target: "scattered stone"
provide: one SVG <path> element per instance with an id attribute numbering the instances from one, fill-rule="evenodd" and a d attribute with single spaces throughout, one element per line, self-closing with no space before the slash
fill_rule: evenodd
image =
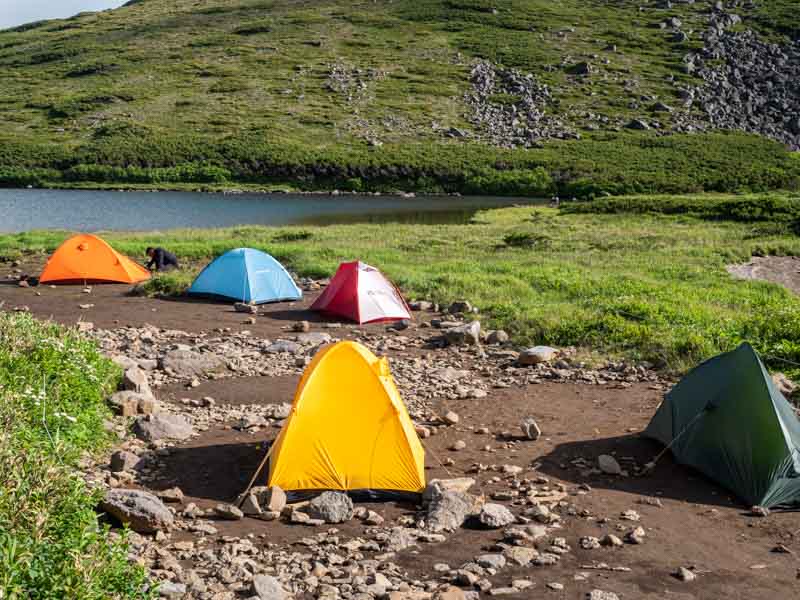
<path id="1" fill-rule="evenodd" d="M 599 548 L 601 544 L 600 540 L 598 538 L 591 536 L 585 536 L 580 538 L 579 543 L 581 547 L 585 550 L 590 550 Z"/>
<path id="2" fill-rule="evenodd" d="M 458 414 L 452 411 L 448 411 L 443 418 L 446 423 L 450 425 L 454 425 L 458 423 L 460 419 Z"/>
<path id="3" fill-rule="evenodd" d="M 426 528 L 432 532 L 442 532 L 453 531 L 461 527 L 469 516 L 475 512 L 476 508 L 475 498 L 468 494 L 448 490 L 437 494 L 430 503 L 426 517 Z"/>
<path id="4" fill-rule="evenodd" d="M 199 377 L 221 368 L 225 363 L 220 357 L 207 353 L 201 353 L 186 349 L 177 349 L 168 352 L 161 358 L 161 368 L 174 374 L 178 377 L 189 380 L 195 377 Z"/>
<path id="5" fill-rule="evenodd" d="M 313 518 L 320 519 L 326 523 L 332 524 L 337 523 L 342 523 L 350 520 L 353 516 L 353 502 L 347 494 L 340 492 L 328 491 L 321 494 L 313 499 L 306 508 L 306 512 Z"/>
<path id="6" fill-rule="evenodd" d="M 589 591 L 586 595 L 586 600 L 619 600 L 618 595 L 612 592 L 605 591 L 597 589 Z"/>
<path id="7" fill-rule="evenodd" d="M 295 332 L 306 333 L 310 331 L 311 327 L 309 322 L 305 320 L 293 323 L 292 330 Z"/>
<path id="8" fill-rule="evenodd" d="M 174 487 L 155 492 L 157 497 L 164 502 L 169 503 L 179 503 L 183 502 L 184 496 L 182 491 L 179 487 Z"/>
<path id="9" fill-rule="evenodd" d="M 623 471 L 616 459 L 612 455 L 604 454 L 598 457 L 598 464 L 599 468 L 603 473 L 613 475 L 622 475 Z"/>
<path id="10" fill-rule="evenodd" d="M 134 470 L 141 460 L 141 459 L 138 455 L 124 450 L 120 450 L 113 453 L 110 460 L 110 465 L 111 471 L 115 473 Z"/>
<path id="11" fill-rule="evenodd" d="M 503 553 L 507 560 L 515 564 L 516 565 L 524 567 L 530 565 L 533 560 L 537 558 L 540 555 L 536 549 L 523 546 L 512 546 L 505 549 Z"/>
<path id="12" fill-rule="evenodd" d="M 484 554 L 476 558 L 475 561 L 478 565 L 484 568 L 492 568 L 498 571 L 506 566 L 506 558 L 501 554 Z"/>
<path id="13" fill-rule="evenodd" d="M 229 504 L 217 504 L 214 508 L 214 513 L 220 518 L 228 520 L 239 520 L 244 517 L 244 513 L 240 509 L 233 505 Z"/>
<path id="14" fill-rule="evenodd" d="M 236 312 L 250 314 L 258 314 L 258 306 L 249 303 L 239 302 L 234 303 L 234 308 Z"/>
<path id="15" fill-rule="evenodd" d="M 458 451 L 462 450 L 466 448 L 466 443 L 462 440 L 458 440 L 449 446 L 450 451 Z"/>
<path id="16" fill-rule="evenodd" d="M 557 349 L 547 346 L 536 346 L 522 351 L 519 355 L 518 360 L 519 363 L 526 366 L 535 365 L 549 362 L 555 358 L 558 352 Z"/>
<path id="17" fill-rule="evenodd" d="M 753 506 L 750 510 L 750 515 L 758 517 L 768 517 L 771 511 L 767 508 L 762 506 Z"/>
<path id="18" fill-rule="evenodd" d="M 504 344 L 508 342 L 510 338 L 507 332 L 503 330 L 496 330 L 489 332 L 487 338 L 487 343 L 493 345 L 500 345 Z"/>
<path id="19" fill-rule="evenodd" d="M 159 499 L 150 493 L 141 490 L 125 489 L 109 489 L 99 505 L 103 510 L 138 533 L 153 533 L 157 531 L 170 529 L 174 521 L 173 515 Z"/>
<path id="20" fill-rule="evenodd" d="M 278 580 L 274 576 L 260 574 L 253 577 L 252 584 L 252 593 L 260 600 L 288 600 L 290 596 L 284 589 Z"/>
<path id="21" fill-rule="evenodd" d="M 165 439 L 183 440 L 187 439 L 193 435 L 193 429 L 190 423 L 183 417 L 179 415 L 163 414 L 157 414 L 155 415 L 146 415 L 137 418 L 133 426 L 133 433 L 140 439 L 147 442 L 152 442 Z"/>
<path id="22" fill-rule="evenodd" d="M 429 503 L 440 497 L 446 492 L 453 492 L 461 494 L 467 494 L 469 490 L 476 482 L 473 478 L 464 478 L 442 479 L 433 479 L 429 481 L 423 493 L 423 503 Z"/>
<path id="23" fill-rule="evenodd" d="M 535 441 L 539 439 L 541 435 L 541 430 L 536 421 L 533 417 L 526 417 L 521 423 L 521 429 L 523 434 L 527 439 Z"/>
<path id="24" fill-rule="evenodd" d="M 117 414 L 124 417 L 130 417 L 142 414 L 147 415 L 157 412 L 157 405 L 155 400 L 152 395 L 127 390 L 123 390 L 115 393 L 109 398 L 108 402 Z"/>
<path id="25" fill-rule="evenodd" d="M 444 335 L 447 342 L 452 345 L 476 345 L 480 343 L 480 338 L 481 326 L 479 321 L 474 321 L 444 330 Z"/>
<path id="26" fill-rule="evenodd" d="M 646 536 L 645 530 L 641 527 L 637 527 L 625 534 L 625 541 L 631 544 L 643 544 Z"/>
<path id="27" fill-rule="evenodd" d="M 615 535 L 611 534 L 605 534 L 600 540 L 600 544 L 607 547 L 619 547 L 623 545 L 623 541 Z"/>
<path id="28" fill-rule="evenodd" d="M 685 582 L 689 582 L 694 581 L 698 576 L 691 570 L 683 567 L 679 567 L 676 572 L 673 573 L 673 576 L 678 579 Z"/>
<path id="29" fill-rule="evenodd" d="M 478 519 L 482 526 L 489 529 L 498 529 L 510 525 L 516 521 L 516 517 L 503 505 L 492 503 L 485 503 L 478 514 Z"/>

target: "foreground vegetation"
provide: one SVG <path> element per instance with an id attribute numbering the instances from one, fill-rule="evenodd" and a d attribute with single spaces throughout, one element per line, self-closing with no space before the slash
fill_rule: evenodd
<path id="1" fill-rule="evenodd" d="M 0 312 L 0 598 L 7 600 L 40 600 L 71 599 L 94 600 L 146 598 L 144 570 L 128 563 L 125 537 L 110 538 L 105 529 L 100 527 L 94 509 L 98 497 L 87 489 L 74 467 L 84 453 L 97 451 L 109 441 L 102 422 L 108 414 L 104 399 L 115 387 L 119 377 L 118 368 L 100 356 L 93 344 L 80 338 L 77 333 L 52 324 L 39 322 L 27 315 Z"/>
<path id="2" fill-rule="evenodd" d="M 791 206 L 795 215 L 800 200 L 786 195 L 619 199 L 629 209 L 607 214 L 610 200 L 579 205 L 584 212 L 595 206 L 595 214 L 543 208 L 520 207 L 482 212 L 468 225 L 357 224 L 320 227 L 242 227 L 225 229 L 172 231 L 164 234 L 116 233 L 106 236 L 118 250 L 139 257 L 147 245 L 162 244 L 195 263 L 190 271 L 158 277 L 148 286 L 151 291 L 179 294 L 206 260 L 236 246 L 263 248 L 303 276 L 330 276 L 340 261 L 357 257 L 380 268 L 402 287 L 408 297 L 447 302 L 465 297 L 481 308 L 485 324 L 509 330 L 517 342 L 577 346 L 649 360 L 679 371 L 748 339 L 779 368 L 787 368 L 779 359 L 800 362 L 800 300 L 783 288 L 765 282 L 733 280 L 724 269 L 726 264 L 746 262 L 752 254 L 800 254 L 800 239 L 792 233 L 792 218 L 761 220 L 758 214 L 745 219 L 745 207 L 770 202 Z M 52 251 L 65 236 L 62 232 L 34 232 L 0 237 L 0 255 L 26 251 Z M 704 204 L 728 207 L 712 220 L 686 209 L 679 215 L 656 214 L 651 207 L 680 205 L 698 210 Z M 735 220 L 727 214 L 735 204 L 741 208 Z"/>
<path id="3" fill-rule="evenodd" d="M 685 31 L 703 31 L 708 16 L 706 3 L 682 3 L 679 10 L 650 7 L 643 13 L 636 1 L 532 0 L 407 0 L 377 3 L 367 0 L 312 0 L 301 3 L 284 0 L 143 0 L 117 10 L 34 24 L 0 32 L 0 186 L 148 185 L 158 187 L 259 185 L 272 188 L 418 191 L 590 197 L 598 194 L 724 192 L 798 187 L 800 163 L 778 144 L 748 135 L 715 133 L 661 137 L 661 131 L 636 132 L 623 128 L 633 118 L 658 121 L 666 132 L 677 113 L 654 111 L 655 99 L 679 108 L 676 87 L 699 83 L 683 70 L 683 57 L 701 44 L 699 34 L 677 44 L 655 24 L 679 12 Z M 487 145 L 483 130 L 469 121 L 470 69 L 478 58 L 530 73 L 552 90 L 554 101 L 545 109 L 583 139 L 546 142 L 542 148 L 506 150 Z M 737 9 L 761 34 L 783 42 L 796 32 L 793 0 L 776 0 Z M 573 67 L 584 60 L 592 63 L 592 77 L 574 76 Z M 520 101 L 511 93 L 490 100 L 497 105 Z"/>

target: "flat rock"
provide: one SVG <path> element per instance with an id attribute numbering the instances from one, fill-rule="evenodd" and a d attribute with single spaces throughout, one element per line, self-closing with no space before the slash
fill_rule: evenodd
<path id="1" fill-rule="evenodd" d="M 453 492 L 466 494 L 475 483 L 474 478 L 462 477 L 464 478 L 442 479 L 433 479 L 429 481 L 423 493 L 423 502 L 428 503 L 440 497 L 446 492 Z"/>
<path id="2" fill-rule="evenodd" d="M 556 357 L 558 350 L 548 346 L 536 346 L 523 350 L 518 357 L 518 362 L 522 365 L 526 365 L 527 366 L 550 362 L 552 360 Z"/>
<path id="3" fill-rule="evenodd" d="M 174 517 L 167 507 L 155 496 L 142 490 L 124 489 L 109 489 L 100 505 L 103 510 L 138 533 L 153 533 L 171 528 L 174 522 Z"/>
<path id="4" fill-rule="evenodd" d="M 157 402 L 151 394 L 146 394 L 130 390 L 123 390 L 112 394 L 108 401 L 115 412 L 121 416 L 126 417 L 130 417 L 143 414 L 153 414 L 158 412 Z"/>
<path id="5" fill-rule="evenodd" d="M 123 450 L 118 450 L 113 453 L 110 460 L 110 467 L 112 472 L 119 472 L 134 470 L 141 460 L 139 456 L 131 452 Z"/>
<path id="6" fill-rule="evenodd" d="M 285 353 L 292 354 L 296 354 L 301 351 L 301 347 L 299 343 L 285 340 L 279 340 L 264 348 L 264 353 L 275 354 L 280 354 Z"/>
<path id="7" fill-rule="evenodd" d="M 146 415 L 137 418 L 133 426 L 133 433 L 140 439 L 147 442 L 151 442 L 164 439 L 183 440 L 187 439 L 193 435 L 193 429 L 191 424 L 183 417 L 179 415 L 163 414 L 157 414 L 155 415 Z"/>
<path id="8" fill-rule="evenodd" d="M 447 342 L 452 345 L 475 345 L 480 343 L 481 326 L 479 321 L 474 321 L 450 328 L 444 330 L 444 335 Z"/>
<path id="9" fill-rule="evenodd" d="M 595 589 L 586 593 L 585 600 L 619 600 L 618 595 L 612 592 L 605 591 L 597 589 Z"/>
<path id="10" fill-rule="evenodd" d="M 252 585 L 252 593 L 260 600 L 286 600 L 290 597 L 281 584 L 276 578 L 269 575 L 262 574 L 253 576 Z"/>
<path id="11" fill-rule="evenodd" d="M 162 369 L 172 372 L 178 377 L 186 379 L 191 379 L 219 369 L 224 366 L 224 361 L 221 357 L 208 353 L 201 353 L 185 349 L 176 349 L 168 352 L 161 358 L 160 364 Z"/>
<path id="12" fill-rule="evenodd" d="M 295 337 L 295 341 L 302 345 L 316 345 L 329 343 L 333 340 L 330 334 L 323 332 L 307 332 L 305 333 L 300 333 Z"/>

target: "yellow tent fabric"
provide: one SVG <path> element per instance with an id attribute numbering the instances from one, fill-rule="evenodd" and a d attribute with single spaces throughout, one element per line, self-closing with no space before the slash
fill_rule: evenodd
<path id="1" fill-rule="evenodd" d="M 397 491 L 419 493 L 425 488 L 423 448 L 390 373 L 386 358 L 379 359 L 369 350 L 357 342 L 344 341 L 322 348 L 305 371 L 297 389 L 291 412 L 276 440 L 270 456 L 269 485 L 276 485 L 287 491 L 340 490 L 344 491 L 363 490 Z"/>

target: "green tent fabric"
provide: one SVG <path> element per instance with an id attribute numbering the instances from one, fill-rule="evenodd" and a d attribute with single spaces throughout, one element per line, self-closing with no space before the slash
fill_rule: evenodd
<path id="1" fill-rule="evenodd" d="M 777 389 L 755 350 L 745 342 L 735 350 L 713 358 L 695 368 L 667 394 L 644 434 L 669 446 L 677 461 L 693 467 L 733 492 L 749 506 L 776 507 L 800 504 L 800 424 L 790 404 Z"/>

